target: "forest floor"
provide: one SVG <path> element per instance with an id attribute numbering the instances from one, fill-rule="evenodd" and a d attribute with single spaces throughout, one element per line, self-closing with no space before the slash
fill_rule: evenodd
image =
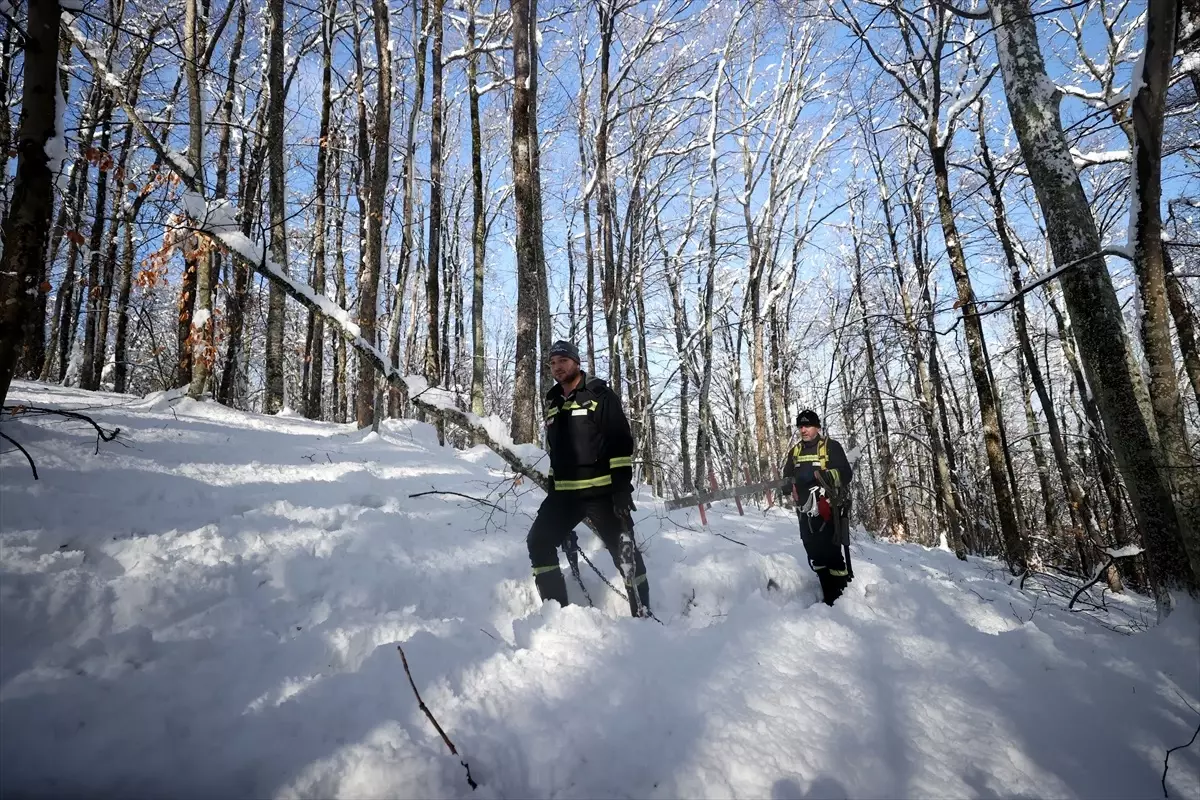
<path id="1" fill-rule="evenodd" d="M 833 609 L 819 602 L 792 511 L 714 504 L 704 528 L 694 508 L 670 513 L 642 486 L 634 517 L 646 556 L 656 621 L 630 619 L 626 602 L 583 564 L 584 591 L 568 576 L 573 606 L 539 603 L 523 539 L 543 494 L 511 480 L 501 459 L 482 447 L 461 451 L 439 446 L 432 426 L 391 420 L 376 434 L 290 415 L 260 416 L 166 394 L 141 399 L 17 381 L 7 402 L 82 411 L 121 435 L 103 444 L 86 422 L 29 414 L 3 420 L 1 430 L 24 445 L 38 467 L 36 482 L 24 455 L 8 446 L 0 460 L 0 794 L 7 796 L 638 798 L 1161 797 L 1165 756 L 1189 741 L 1200 724 L 1200 609 L 1185 598 L 1161 626 L 1147 598 L 1092 590 L 1076 612 L 1035 577 L 1022 590 L 996 561 L 880 541 L 857 529 L 852 549 L 856 579 Z M 1200 738 L 1171 753 L 1165 785 L 1171 798 L 1200 798 Z M 616 569 L 595 536 L 580 527 L 582 551 L 617 586 Z M 397 647 L 402 646 L 421 698 L 460 752 L 454 757 L 416 701 Z"/>

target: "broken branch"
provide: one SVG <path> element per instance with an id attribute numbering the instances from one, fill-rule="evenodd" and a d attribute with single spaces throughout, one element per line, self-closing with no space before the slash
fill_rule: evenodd
<path id="1" fill-rule="evenodd" d="M 453 755 L 459 756 L 456 748 L 421 698 L 414 681 L 405 655 L 401 645 L 397 645 L 398 650 L 407 676 L 419 706 L 433 725 Z M 469 766 L 466 761 L 460 758 L 460 762 L 466 770 L 468 783 L 473 790 L 477 788 L 477 784 L 471 776 Z"/>
<path id="2" fill-rule="evenodd" d="M 419 396 L 434 387 L 411 393 L 405 376 L 392 367 L 376 347 L 364 339 L 346 310 L 310 287 L 291 278 L 269 259 L 265 248 L 245 236 L 225 219 L 210 219 L 214 205 L 230 211 L 236 207 L 225 201 L 215 203 L 205 196 L 202 187 L 183 158 L 171 152 L 142 120 L 122 88 L 128 83 L 105 65 L 103 57 L 76 27 L 72 16 L 66 13 L 64 30 L 91 66 L 97 78 L 105 84 L 130 121 L 162 162 L 170 167 L 188 190 L 190 197 L 185 196 L 185 209 L 195 231 L 206 234 L 226 248 L 234 259 L 265 278 L 294 300 L 329 321 L 336 332 L 369 361 L 403 400 L 430 414 L 457 425 L 498 454 L 509 466 L 544 490 L 548 486 L 546 476 L 527 464 L 507 446 L 496 441 L 475 416 L 459 410 L 449 403 L 424 400 Z"/>
<path id="3" fill-rule="evenodd" d="M 414 493 L 407 496 L 413 498 L 430 495 L 447 495 L 460 497 L 469 500 L 488 506 L 498 511 L 504 511 L 500 507 L 488 501 L 461 493 L 453 491 L 433 490 Z"/>
<path id="4" fill-rule="evenodd" d="M 13 445 L 24 454 L 30 465 L 35 480 L 38 480 L 38 475 L 36 465 L 30 454 L 25 449 L 25 448 L 16 441 L 4 433 L 0 432 L 0 437 L 11 443 Z"/>
<path id="5" fill-rule="evenodd" d="M 1200 725 L 1198 725 L 1189 742 L 1183 745 L 1174 747 L 1168 750 L 1164 758 L 1164 768 L 1161 781 L 1165 799 L 1170 797 L 1166 786 L 1166 779 L 1169 766 L 1169 757 L 1174 751 L 1187 748 L 1193 743 L 1200 734 Z"/>

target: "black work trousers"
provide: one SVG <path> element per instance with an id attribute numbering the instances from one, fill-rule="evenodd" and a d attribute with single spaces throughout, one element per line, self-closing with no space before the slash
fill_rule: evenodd
<path id="1" fill-rule="evenodd" d="M 569 491 L 556 491 L 547 495 L 527 536 L 527 545 L 540 597 L 544 600 L 554 599 L 564 606 L 568 604 L 566 584 L 559 562 L 557 549 L 562 546 L 578 524 L 586 518 L 593 523 L 619 571 L 622 563 L 621 550 L 623 535 L 627 534 L 629 545 L 633 548 L 634 576 L 623 575 L 626 590 L 629 594 L 631 613 L 636 615 L 638 610 L 629 587 L 636 586 L 642 609 L 649 610 L 649 591 L 643 559 L 634 539 L 632 521 L 628 511 L 618 512 L 614 508 L 612 495 L 601 495 L 582 498 Z"/>
<path id="2" fill-rule="evenodd" d="M 839 531 L 839 520 L 835 509 L 833 518 L 824 520 L 820 515 L 812 516 L 803 511 L 798 511 L 801 536 L 811 567 L 816 571 L 822 588 L 825 603 L 832 606 L 834 602 L 842 593 L 849 579 L 849 575 L 842 547 L 842 538 Z"/>

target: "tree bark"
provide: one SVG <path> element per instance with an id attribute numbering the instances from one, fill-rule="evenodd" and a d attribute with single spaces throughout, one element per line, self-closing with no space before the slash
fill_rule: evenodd
<path id="1" fill-rule="evenodd" d="M 425 376 L 432 383 L 438 382 L 442 369 L 442 358 L 439 329 L 439 274 L 442 268 L 442 231 L 443 199 L 442 173 L 443 121 L 443 71 L 442 54 L 443 32 L 443 0 L 433 0 L 433 37 L 431 59 L 431 77 L 432 89 L 431 104 L 429 222 L 426 292 L 427 330 L 425 361 Z"/>
<path id="2" fill-rule="evenodd" d="M 10 203 L 3 225 L 5 247 L 0 270 L 0 405 L 6 399 L 16 365 L 27 316 L 36 312 L 36 294 L 45 256 L 52 211 L 53 176 L 45 148 L 47 142 L 55 136 L 60 8 L 58 0 L 45 0 L 28 5 L 22 88 L 22 109 L 17 138 L 17 169 Z"/>
<path id="3" fill-rule="evenodd" d="M 213 257 L 207 242 L 198 236 L 194 237 L 199 251 L 194 259 L 196 272 L 194 311 L 203 319 L 200 326 L 192 325 L 194 316 L 187 319 L 190 363 L 189 395 L 197 399 L 203 394 L 210 378 L 212 361 L 211 343 L 213 335 L 212 302 L 213 281 L 212 277 Z M 199 185 L 203 187 L 205 183 L 203 156 L 203 118 L 201 88 L 201 59 L 206 47 L 205 18 L 207 11 L 207 2 L 202 13 L 197 7 L 197 0 L 187 0 L 185 18 L 184 55 L 189 97 L 189 140 L 188 157 Z"/>
<path id="4" fill-rule="evenodd" d="M 414 98 L 408 114 L 404 155 L 404 189 L 400 255 L 394 287 L 398 298 L 389 321 L 388 339 L 390 350 L 390 362 L 394 368 L 400 365 L 400 335 L 408 277 L 412 270 L 412 260 L 414 252 L 413 211 L 416 200 L 416 130 L 422 107 L 425 89 L 426 54 L 428 43 L 428 26 L 429 0 L 423 0 L 419 6 L 413 5 L 413 23 L 419 30 L 414 51 L 415 72 L 414 83 Z M 392 390 L 389 394 L 389 412 L 397 416 L 400 412 L 400 394 Z M 415 315 L 417 302 L 410 312 Z M 412 356 L 410 352 L 406 357 L 406 361 L 410 361 Z"/>
<path id="5" fill-rule="evenodd" d="M 530 37 L 531 27 L 529 0 L 511 0 L 514 67 L 514 85 L 512 115 L 512 151 L 516 224 L 517 309 L 516 358 L 511 435 L 516 444 L 535 441 L 536 388 L 537 384 L 538 275 L 535 238 L 541 234 L 535 229 L 537 220 L 530 148 L 531 109 L 530 86 L 530 72 L 537 66 L 530 63 Z"/>
<path id="6" fill-rule="evenodd" d="M 1143 311 L 1140 332 L 1143 352 L 1149 367 L 1151 404 L 1166 472 L 1173 487 L 1179 518 L 1178 535 L 1190 566 L 1190 580 L 1186 581 L 1193 593 L 1200 593 L 1200 464 L 1193 456 L 1184 420 L 1182 396 L 1177 378 L 1170 326 L 1170 313 L 1162 236 L 1161 201 L 1161 169 L 1163 126 L 1167 88 L 1174 58 L 1179 11 L 1178 0 L 1149 0 L 1147 10 L 1146 46 L 1141 63 L 1141 76 L 1135 76 L 1135 85 L 1141 85 L 1131 102 L 1134 137 L 1134 203 L 1131 228 L 1134 263 Z M 1161 565 L 1183 579 L 1189 573 L 1184 564 Z"/>
<path id="7" fill-rule="evenodd" d="M 477 72 L 479 55 L 476 45 L 477 1 L 471 0 L 468 11 L 468 45 L 471 49 L 467 69 L 471 139 L 472 203 L 472 330 L 471 411 L 478 416 L 485 415 L 484 388 L 486 377 L 486 355 L 484 321 L 484 289 L 487 228 L 484 206 L 484 191 L 482 165 L 482 139 Z"/>
<path id="8" fill-rule="evenodd" d="M 873 416 L 877 422 L 877 439 L 875 448 L 879 456 L 879 469 L 883 477 L 883 504 L 888 532 L 903 539 L 906 525 L 903 512 L 895 462 L 890 443 L 888 423 L 879 388 L 874 340 L 871 331 L 866 300 L 866 289 L 862 261 L 862 246 L 855 216 L 853 204 L 851 204 L 851 230 L 854 252 L 855 286 L 862 312 L 862 329 L 865 347 L 867 382 Z"/>
<path id="9" fill-rule="evenodd" d="M 389 179 L 392 87 L 389 6 L 388 0 L 373 0 L 374 34 L 378 64 L 378 80 L 375 122 L 372 138 L 373 162 L 370 169 L 365 228 L 365 252 L 359 273 L 360 303 L 358 319 L 363 340 L 375 345 L 377 337 L 378 288 L 383 262 L 383 229 L 384 199 Z M 376 366 L 368 360 L 359 358 L 356 412 L 357 423 L 360 428 L 372 426 L 376 415 Z"/>
<path id="10" fill-rule="evenodd" d="M 100 374 L 96 371 L 95 356 L 99 323 L 101 292 L 101 259 L 105 229 L 105 210 L 108 204 L 108 185 L 110 171 L 102 161 L 98 170 L 95 194 L 94 217 L 88 244 L 88 262 L 85 329 L 80 378 L 80 388 L 96 391 L 99 387 Z M 107 159 L 111 166 L 111 123 L 113 103 L 109 97 L 102 101 L 99 117 L 101 132 L 98 148 L 99 160 Z"/>
<path id="11" fill-rule="evenodd" d="M 271 257 L 282 269 L 287 269 L 286 198 L 284 148 L 284 117 L 285 95 L 283 76 L 284 48 L 284 0 L 267 0 L 268 22 L 268 98 L 266 141 L 269 186 L 268 197 Z M 266 383 L 263 409 L 266 414 L 275 414 L 284 407 L 284 352 L 285 296 L 281 288 L 272 281 L 269 291 L 265 354 L 265 375 Z"/>
<path id="12" fill-rule="evenodd" d="M 610 116 L 610 66 L 612 42 L 615 30 L 616 4 L 610 0 L 602 0 L 598 4 L 600 32 L 599 57 L 599 115 L 595 140 L 596 173 L 595 188 L 600 228 L 601 262 L 601 288 L 605 314 L 610 375 L 619 387 L 620 376 L 620 353 L 618 347 L 619 326 L 618 319 L 619 312 L 617 298 L 618 291 L 614 245 L 614 213 L 608 163 Z"/>
<path id="13" fill-rule="evenodd" d="M 1058 112 L 1059 94 L 1045 90 L 1053 85 L 1046 72 L 1028 0 L 993 0 L 989 5 L 997 36 L 997 47 L 1009 110 L 1043 215 L 1056 265 L 1078 264 L 1060 277 L 1085 369 L 1129 493 L 1143 536 L 1159 608 L 1165 612 L 1170 608 L 1169 589 L 1194 585 L 1184 548 L 1184 539 L 1191 536 L 1173 500 L 1170 484 L 1160 467 L 1152 429 L 1139 406 L 1136 387 L 1139 377 L 1131 371 L 1119 303 L 1102 257 L 1100 237 L 1066 142 Z"/>
<path id="14" fill-rule="evenodd" d="M 1178 277 L 1173 270 L 1169 250 L 1163 249 L 1166 290 L 1172 316 L 1175 322 L 1180 348 L 1191 387 L 1193 391 L 1197 407 L 1200 408 L 1200 347 L 1197 343 L 1197 338 L 1195 316 L 1186 298 Z"/>
<path id="15" fill-rule="evenodd" d="M 1000 427 L 999 410 L 994 387 L 989 375 L 984 351 L 982 322 L 977 312 L 974 293 L 960 241 L 951 200 L 945 149 L 931 137 L 929 144 L 941 225 L 958 296 L 957 305 L 962 311 L 971 369 L 979 403 L 990 479 L 996 501 L 1001 533 L 1010 569 L 1015 573 L 1025 568 L 1027 557 L 1026 546 L 1018 519 L 1013 492 L 1008 479 Z"/>
<path id="16" fill-rule="evenodd" d="M 330 125 L 332 82 L 332 51 L 337 4 L 337 0 L 326 0 L 322 5 L 322 86 L 315 182 L 316 200 L 314 218 L 314 292 L 320 297 L 326 292 L 326 262 L 328 173 L 329 157 L 333 147 L 330 141 Z M 320 419 L 322 415 L 322 397 L 324 381 L 324 315 L 309 311 L 309 339 L 308 382 L 305 388 L 304 413 L 307 418 Z"/>

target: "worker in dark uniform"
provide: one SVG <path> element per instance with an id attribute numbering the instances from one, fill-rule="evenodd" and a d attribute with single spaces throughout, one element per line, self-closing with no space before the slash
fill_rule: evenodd
<path id="1" fill-rule="evenodd" d="M 619 399 L 600 378 L 589 378 L 581 369 L 578 349 L 566 341 L 554 342 L 549 353 L 550 371 L 557 384 L 546 394 L 545 426 L 546 446 L 551 461 L 548 493 L 526 538 L 537 589 L 543 600 L 555 599 L 564 607 L 568 602 L 565 579 L 559 564 L 557 548 L 568 543 L 575 526 L 585 518 L 592 522 L 624 578 L 633 616 L 649 616 L 649 591 L 643 561 L 633 536 L 632 462 L 633 438 Z"/>
<path id="2" fill-rule="evenodd" d="M 822 435 L 820 419 L 815 411 L 806 408 L 796 417 L 800 440 L 790 451 L 783 471 L 784 476 L 792 479 L 802 539 L 811 566 L 818 574 L 825 604 L 832 605 L 843 591 L 851 576 L 848 564 L 848 541 L 844 537 L 849 497 L 848 487 L 852 476 L 852 470 L 841 443 Z"/>

